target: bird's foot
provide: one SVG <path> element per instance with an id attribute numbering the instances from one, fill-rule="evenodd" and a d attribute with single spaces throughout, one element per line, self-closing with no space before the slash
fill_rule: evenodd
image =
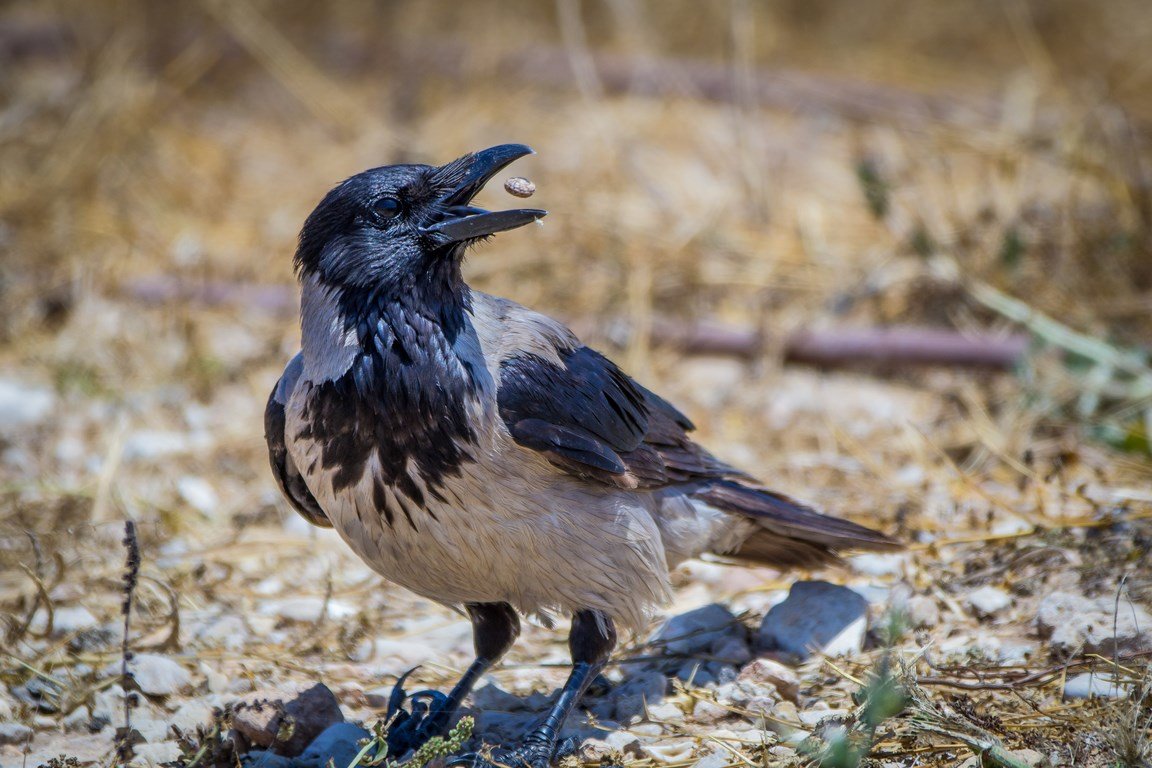
<path id="1" fill-rule="evenodd" d="M 415 668 L 401 676 L 394 687 L 390 697 L 384 720 L 388 724 L 387 737 L 389 758 L 399 759 L 411 750 L 417 749 L 433 737 L 444 734 L 454 711 L 448 696 L 436 690 L 423 690 L 408 695 L 402 685 Z M 405 703 L 409 704 L 408 709 L 404 708 Z"/>
<path id="2" fill-rule="evenodd" d="M 579 746 L 578 740 L 574 738 L 565 739 L 554 745 L 542 740 L 534 740 L 530 737 L 520 746 L 512 749 L 494 748 L 485 752 L 468 753 L 449 760 L 446 768 L 549 768 L 557 761 L 576 752 Z"/>

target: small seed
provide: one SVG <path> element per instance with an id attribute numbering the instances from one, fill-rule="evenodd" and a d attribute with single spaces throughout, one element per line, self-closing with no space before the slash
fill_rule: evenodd
<path id="1" fill-rule="evenodd" d="M 535 184 L 527 178 L 521 177 L 511 177 L 505 181 L 504 186 L 505 190 L 510 194 L 517 197 L 524 198 L 531 197 L 535 191 Z"/>

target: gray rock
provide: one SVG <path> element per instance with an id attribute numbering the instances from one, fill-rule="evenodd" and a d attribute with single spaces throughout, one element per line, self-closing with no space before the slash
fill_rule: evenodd
<path id="1" fill-rule="evenodd" d="M 613 705 L 611 717 L 621 722 L 628 722 L 631 718 L 644 712 L 646 706 L 658 704 L 666 695 L 668 683 L 666 676 L 661 672 L 654 670 L 642 670 L 627 678 L 613 690 L 610 697 Z"/>
<path id="2" fill-rule="evenodd" d="M 739 637 L 745 634 L 744 628 L 727 608 L 719 604 L 713 604 L 669 618 L 651 640 L 670 655 L 689 655 L 711 651 L 715 644 L 720 645 L 733 636 Z"/>
<path id="3" fill-rule="evenodd" d="M 1128 686 L 1121 684 L 1113 677 L 1106 674 L 1082 673 L 1070 677 L 1066 680 L 1063 693 L 1064 698 L 1122 698 L 1127 696 L 1129 691 Z"/>
<path id="4" fill-rule="evenodd" d="M 1108 656 L 1118 652 L 1140 652 L 1152 650 L 1152 616 L 1142 606 L 1122 601 L 1117 612 L 1113 598 L 1088 598 L 1068 592 L 1054 592 L 1041 600 L 1035 621 L 1039 637 L 1047 640 L 1052 651 L 1061 657 L 1082 649 L 1086 652 Z"/>
<path id="5" fill-rule="evenodd" d="M 821 581 L 802 581 L 794 584 L 785 600 L 771 608 L 761 624 L 758 637 L 761 650 L 781 652 L 799 659 L 806 659 L 812 655 L 813 650 L 844 653 L 857 649 L 862 644 L 867 614 L 867 601 L 857 593 L 845 587 Z"/>
<path id="6" fill-rule="evenodd" d="M 344 718 L 334 694 L 323 684 L 317 683 L 296 692 L 260 692 L 247 695 L 233 707 L 232 721 L 235 732 L 252 745 L 270 748 L 274 754 L 291 757 L 300 755 L 314 739 L 332 725 L 343 722 Z M 290 738 L 279 742 L 277 736 L 290 731 Z M 290 723 L 291 728 L 281 728 Z"/>
<path id="7" fill-rule="evenodd" d="M 12 745 L 23 746 L 31 742 L 33 738 L 33 729 L 25 725 L 8 721 L 7 723 L 0 723 L 0 745 Z"/>
<path id="8" fill-rule="evenodd" d="M 973 612 L 979 618 L 991 618 L 1011 606 L 1012 600 L 1009 594 L 1000 588 L 985 586 L 972 591 L 967 597 L 967 601 Z"/>
<path id="9" fill-rule="evenodd" d="M 357 743 L 362 739 L 370 738 L 371 734 L 365 728 L 346 722 L 339 722 L 330 726 L 320 733 L 293 763 L 299 768 L 326 768 L 330 759 L 335 766 L 348 766 L 361 748 Z"/>
<path id="10" fill-rule="evenodd" d="M 651 640 L 656 650 L 665 653 L 670 658 L 654 663 L 651 667 L 699 687 L 733 680 L 738 672 L 738 666 L 751 658 L 747 630 L 725 606 L 713 604 L 669 618 Z"/>

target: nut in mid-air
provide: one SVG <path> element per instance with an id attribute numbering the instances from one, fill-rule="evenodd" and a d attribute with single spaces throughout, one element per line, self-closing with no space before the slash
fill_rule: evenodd
<path id="1" fill-rule="evenodd" d="M 529 179 L 522 177 L 510 177 L 505 181 L 504 186 L 505 190 L 510 194 L 516 197 L 523 198 L 527 198 L 532 196 L 536 189 L 535 184 Z"/>

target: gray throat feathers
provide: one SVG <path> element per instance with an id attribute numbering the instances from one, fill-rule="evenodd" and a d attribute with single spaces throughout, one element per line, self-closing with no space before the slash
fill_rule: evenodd
<path id="1" fill-rule="evenodd" d="M 336 297 L 338 290 L 323 284 L 315 275 L 308 275 L 302 282 L 301 307 L 301 342 L 303 357 L 303 372 L 305 379 L 317 384 L 338 379 L 350 369 L 360 347 L 355 328 L 346 329 L 343 315 Z"/>

